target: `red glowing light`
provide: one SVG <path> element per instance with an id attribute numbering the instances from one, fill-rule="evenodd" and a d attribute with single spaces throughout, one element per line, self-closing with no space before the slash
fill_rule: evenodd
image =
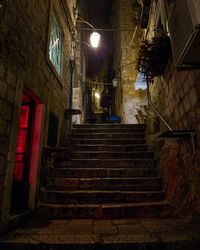
<path id="1" fill-rule="evenodd" d="M 17 181 L 21 181 L 23 178 L 23 170 L 24 166 L 23 162 L 15 162 L 14 173 L 14 179 Z"/>
<path id="2" fill-rule="evenodd" d="M 30 109 L 30 107 L 28 106 L 23 105 L 21 108 L 20 117 L 20 123 L 19 127 L 22 128 L 28 128 L 28 124 Z"/>
<path id="3" fill-rule="evenodd" d="M 28 207 L 31 209 L 35 208 L 36 191 L 38 171 L 39 160 L 40 154 L 40 137 L 42 125 L 43 109 L 44 106 L 41 102 L 32 92 L 25 88 L 24 93 L 22 99 L 22 103 L 19 120 L 18 136 L 17 138 L 16 155 L 14 169 L 13 173 L 14 177 L 13 187 L 15 187 L 15 181 L 19 183 L 17 184 L 20 189 L 20 196 L 23 196 L 23 192 L 25 194 L 23 202 L 26 202 Z M 28 199 L 26 194 L 28 193 Z"/>
<path id="4" fill-rule="evenodd" d="M 23 153 L 25 152 L 26 142 L 27 134 L 27 130 L 21 129 L 19 129 L 18 135 L 18 139 L 17 144 L 16 153 Z"/>
<path id="5" fill-rule="evenodd" d="M 26 143 L 28 131 L 27 132 L 29 118 L 30 108 L 29 106 L 22 105 L 21 108 L 19 123 L 19 127 L 17 143 L 16 152 L 16 157 L 14 169 L 14 177 L 16 181 L 20 181 L 23 179 L 24 163 L 23 161 L 24 159 L 23 153 L 24 154 L 26 150 Z"/>

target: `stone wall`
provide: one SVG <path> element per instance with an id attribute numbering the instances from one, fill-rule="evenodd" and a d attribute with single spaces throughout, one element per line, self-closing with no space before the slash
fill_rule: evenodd
<path id="1" fill-rule="evenodd" d="M 174 214 L 180 216 L 187 216 L 191 217 L 200 213 L 200 184 L 199 180 L 200 174 L 200 118 L 200 90 L 199 86 L 200 78 L 200 69 L 182 70 L 177 70 L 174 64 L 173 56 L 172 54 L 163 74 L 164 75 L 154 78 L 154 83 L 150 85 L 150 91 L 152 102 L 173 129 L 174 130 L 195 130 L 195 153 L 193 150 L 191 138 L 163 138 L 159 137 L 160 133 L 168 129 L 155 113 L 151 110 L 149 111 L 148 122 L 149 135 L 148 140 L 156 151 L 156 155 L 160 169 L 160 174 L 164 177 L 164 181 L 166 192 L 166 198 L 171 201 L 171 203 L 174 209 Z M 155 11 L 156 7 L 156 1 L 153 1 L 152 10 L 149 22 L 149 29 L 147 35 L 150 38 L 154 34 L 153 29 L 155 30 L 155 15 L 160 14 Z"/>
<path id="2" fill-rule="evenodd" d="M 8 206 L 12 181 L 12 174 L 15 157 L 15 151 L 17 136 L 20 109 L 23 91 L 25 87 L 37 97 L 44 106 L 43 123 L 42 130 L 41 145 L 45 145 L 47 142 L 49 110 L 57 115 L 59 119 L 59 133 L 61 137 L 60 129 L 63 125 L 64 109 L 69 107 L 69 83 L 70 79 L 69 68 L 69 60 L 71 57 L 71 44 L 72 38 L 64 9 L 62 3 L 70 3 L 71 16 L 73 16 L 72 10 L 76 0 L 67 1 L 33 0 L 26 1 L 22 0 L 8 1 L 5 7 L 5 11 L 0 20 L 0 139 L 0 189 L 3 190 L 0 194 L 0 216 L 5 222 L 8 218 L 9 210 Z M 63 68 L 61 77 L 56 73 L 54 68 L 48 58 L 48 44 L 50 28 L 51 12 L 54 7 L 59 17 L 59 20 L 62 27 L 64 36 L 63 53 Z"/>
<path id="3" fill-rule="evenodd" d="M 118 12 L 116 15 L 117 21 L 116 23 L 117 27 L 115 27 L 121 31 L 116 37 L 117 41 L 117 49 L 116 53 L 117 55 L 116 62 L 118 70 L 118 76 L 120 79 L 120 84 L 117 90 L 117 101 L 122 103 L 121 111 L 122 123 L 137 123 L 136 115 L 138 110 L 142 109 L 142 106 L 146 105 L 146 91 L 141 90 L 136 90 L 135 85 L 138 73 L 135 69 L 137 55 L 138 49 L 138 39 L 141 34 L 137 28 L 137 20 L 135 20 L 135 12 L 134 5 L 135 1 L 128 0 L 120 0 L 116 2 L 118 3 L 117 8 Z M 143 92 L 141 95 L 141 91 Z"/>
<path id="4" fill-rule="evenodd" d="M 194 130 L 196 134 L 195 139 L 195 153 L 193 152 L 191 138 L 185 139 L 159 139 L 157 141 L 157 148 L 158 158 L 160 161 L 161 174 L 164 176 L 167 193 L 167 198 L 171 200 L 177 214 L 183 214 L 187 212 L 191 214 L 200 212 L 200 198 L 199 194 L 200 188 L 199 180 L 200 170 L 200 151 L 199 147 L 200 139 L 200 104 L 200 94 L 198 85 L 200 80 L 200 70 L 181 71 L 177 71 L 174 66 L 173 59 L 171 59 L 167 67 L 163 76 L 156 79 L 154 84 L 151 87 L 151 93 L 152 101 L 174 130 Z M 151 133 L 156 134 L 167 129 L 158 118 L 155 114 L 151 113 L 150 120 Z"/>

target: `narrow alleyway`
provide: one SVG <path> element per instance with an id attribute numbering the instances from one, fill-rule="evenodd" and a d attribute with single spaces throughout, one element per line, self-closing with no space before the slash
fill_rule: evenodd
<path id="1" fill-rule="evenodd" d="M 27 0 L 0 0 L 0 250 L 200 250 L 200 57 L 200 0 Z"/>

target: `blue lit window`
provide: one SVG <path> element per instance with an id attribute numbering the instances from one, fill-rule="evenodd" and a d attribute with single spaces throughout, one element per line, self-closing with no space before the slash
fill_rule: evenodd
<path id="1" fill-rule="evenodd" d="M 49 50 L 49 58 L 58 73 L 61 74 L 62 70 L 62 50 L 63 38 L 63 34 L 61 26 L 54 12 L 52 16 L 50 35 Z"/>

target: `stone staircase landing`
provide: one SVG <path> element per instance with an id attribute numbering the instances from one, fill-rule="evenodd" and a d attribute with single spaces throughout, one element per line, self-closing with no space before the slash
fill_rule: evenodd
<path id="1" fill-rule="evenodd" d="M 155 219 L 103 220 L 49 220 L 44 220 L 32 219 L 31 221 L 27 222 L 18 229 L 0 238 L 0 249 L 3 250 L 72 250 L 143 250 L 199 250 L 200 242 L 200 226 L 198 223 L 188 224 L 184 224 L 181 220 L 161 219 Z"/>

